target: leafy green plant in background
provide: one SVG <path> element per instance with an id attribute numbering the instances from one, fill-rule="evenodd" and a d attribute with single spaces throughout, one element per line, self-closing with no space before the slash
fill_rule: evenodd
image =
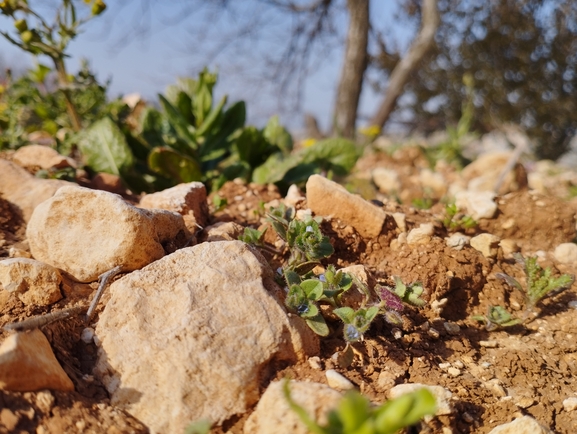
<path id="1" fill-rule="evenodd" d="M 458 208 L 455 203 L 450 203 L 445 206 L 445 216 L 442 220 L 442 224 L 444 225 L 447 230 L 453 231 L 461 229 L 465 230 L 473 228 L 477 226 L 477 222 L 469 215 L 460 214 Z"/>
<path id="2" fill-rule="evenodd" d="M 526 320 L 530 314 L 538 314 L 535 310 L 542 299 L 553 294 L 568 288 L 574 283 L 574 276 L 569 274 L 564 274 L 558 277 L 553 277 L 551 267 L 544 269 L 537 263 L 537 257 L 524 258 L 521 254 L 515 253 L 514 256 L 517 262 L 523 266 L 526 278 L 526 286 L 525 288 L 514 278 L 504 273 L 497 273 L 496 277 L 503 280 L 510 286 L 518 290 L 522 293 L 525 304 L 525 311 L 523 320 Z"/>
<path id="3" fill-rule="evenodd" d="M 422 197 L 424 198 L 416 198 L 411 201 L 411 204 L 414 208 L 426 210 L 424 209 L 430 209 L 433 205 L 433 201 L 432 199 L 427 197 Z"/>
<path id="4" fill-rule="evenodd" d="M 447 139 L 434 147 L 420 147 L 429 162 L 430 166 L 434 168 L 438 161 L 443 160 L 461 169 L 471 162 L 463 156 L 463 141 L 467 136 L 471 136 L 470 131 L 473 120 L 475 108 L 474 105 L 474 79 L 472 75 L 468 73 L 463 76 L 463 81 L 466 91 L 466 99 L 462 105 L 461 116 L 456 127 L 447 126 Z"/>
<path id="5" fill-rule="evenodd" d="M 67 72 L 65 64 L 66 51 L 70 42 L 77 36 L 82 25 L 102 13 L 107 5 L 101 0 L 94 0 L 85 2 L 90 8 L 90 13 L 82 18 L 78 17 L 76 6 L 72 0 L 61 0 L 53 23 L 48 23 L 37 10 L 32 9 L 26 0 L 5 0 L 0 3 L 0 13 L 13 19 L 15 31 L 11 34 L 6 31 L 0 31 L 1 35 L 11 43 L 35 56 L 44 55 L 52 60 L 58 79 L 58 89 L 64 97 L 67 112 L 73 129 L 78 132 L 82 127 L 82 121 L 72 94 L 72 83 Z M 51 69 L 43 65 L 41 74 L 47 73 Z"/>
<path id="6" fill-rule="evenodd" d="M 312 419 L 303 407 L 296 403 L 290 394 L 289 382 L 285 381 L 283 388 L 283 393 L 291 410 L 295 412 L 311 433 L 318 434 L 393 434 L 420 421 L 423 417 L 434 415 L 436 411 L 436 402 L 429 390 L 423 388 L 388 401 L 379 406 L 372 406 L 368 399 L 355 391 L 349 391 L 343 396 L 336 409 L 329 412 L 327 425 L 322 426 Z"/>

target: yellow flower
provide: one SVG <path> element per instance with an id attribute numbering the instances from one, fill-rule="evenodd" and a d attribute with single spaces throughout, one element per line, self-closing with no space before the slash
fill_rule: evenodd
<path id="1" fill-rule="evenodd" d="M 359 131 L 361 134 L 367 137 L 372 137 L 370 138 L 376 137 L 380 134 L 381 130 L 380 126 L 375 125 L 371 125 L 373 126 L 368 126 L 360 128 Z"/>
<path id="2" fill-rule="evenodd" d="M 317 140 L 313 138 L 308 138 L 301 141 L 301 143 L 303 148 L 309 147 L 313 145 L 317 142 Z"/>

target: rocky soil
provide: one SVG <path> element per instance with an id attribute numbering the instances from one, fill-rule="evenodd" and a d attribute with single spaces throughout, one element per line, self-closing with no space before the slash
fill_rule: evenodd
<path id="1" fill-rule="evenodd" d="M 30 175 L 45 163 L 6 152 L 0 160 L 0 326 L 75 307 L 69 316 L 28 331 L 0 330 L 0 432 L 75 433 L 182 432 L 188 422 L 205 416 L 216 422 L 215 433 L 305 432 L 283 404 L 277 381 L 290 376 L 295 397 L 319 417 L 339 399 L 338 391 L 354 386 L 375 403 L 383 402 L 397 385 L 417 383 L 440 387 L 443 411 L 409 432 L 434 433 L 545 432 L 574 433 L 577 426 L 577 334 L 575 285 L 543 302 L 536 320 L 504 330 L 488 331 L 470 316 L 484 314 L 490 305 L 502 305 L 521 316 L 524 299 L 495 276 L 504 272 L 524 283 L 524 272 L 512 255 L 537 256 L 540 264 L 556 273 L 577 274 L 576 203 L 571 197 L 577 174 L 548 162 L 525 161 L 507 174 L 495 194 L 490 193 L 511 155 L 510 151 L 485 153 L 460 172 L 441 161 L 432 171 L 419 148 L 407 145 L 394 149 L 384 144 L 366 152 L 352 176 L 341 183 L 364 196 L 365 201 L 321 177 L 312 177 L 302 193 L 293 188 L 284 196 L 275 187 L 229 182 L 217 194 L 229 204 L 215 211 L 212 198 L 195 182 L 140 199 L 99 178 L 101 188 L 124 194 L 124 199 L 103 191 L 74 187 L 62 181 L 42 180 Z M 341 368 L 334 355 L 346 346 L 338 323 L 329 321 L 332 333 L 319 340 L 296 315 L 286 313 L 283 290 L 274 281 L 274 272 L 286 259 L 282 243 L 270 229 L 265 233 L 266 249 L 253 248 L 235 240 L 244 226 L 265 227 L 264 209 L 282 202 L 323 218 L 322 231 L 329 236 L 336 252 L 322 264 L 352 268 L 370 284 L 392 285 L 394 275 L 408 283 L 423 282 L 428 303 L 424 309 L 405 308 L 402 327 L 395 327 L 377 317 L 362 343 L 355 344 L 355 358 L 351 367 Z M 455 197 L 461 213 L 472 216 L 479 224 L 467 230 L 443 226 L 445 197 Z M 111 278 L 93 318 L 87 323 L 83 316 L 98 287 L 98 276 L 119 264 L 122 273 Z M 494 429 L 515 420 L 532 425 L 529 431 Z M 334 370 L 351 383 L 334 384 Z M 423 197 L 433 204 L 430 209 L 420 209 Z"/>

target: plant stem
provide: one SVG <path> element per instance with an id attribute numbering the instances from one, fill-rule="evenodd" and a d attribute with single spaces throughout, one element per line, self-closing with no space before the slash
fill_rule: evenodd
<path id="1" fill-rule="evenodd" d="M 59 88 L 62 92 L 65 99 L 67 111 L 74 131 L 80 131 L 82 127 L 80 118 L 71 97 L 70 89 L 68 87 L 68 78 L 63 57 L 59 56 L 51 56 L 57 72 Z"/>

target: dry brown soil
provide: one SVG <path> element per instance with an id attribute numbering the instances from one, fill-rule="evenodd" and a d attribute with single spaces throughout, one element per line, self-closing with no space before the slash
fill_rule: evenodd
<path id="1" fill-rule="evenodd" d="M 406 212 L 408 230 L 425 222 L 434 222 L 436 237 L 427 245 L 409 247 L 405 244 L 394 250 L 389 245 L 400 232 L 391 216 L 377 239 L 363 239 L 353 228 L 338 221 L 324 222 L 323 228 L 335 247 L 335 254 L 324 263 L 340 266 L 364 264 L 378 282 L 392 284 L 392 276 L 399 276 L 406 282 L 423 281 L 430 303 L 426 308 L 419 310 L 408 308 L 400 331 L 380 319 L 375 320 L 364 342 L 356 345 L 357 356 L 352 366 L 342 370 L 330 357 L 345 346 L 337 323 L 330 324 L 334 332 L 321 343 L 320 365 L 324 369 L 335 368 L 358 386 L 361 392 L 376 402 L 383 402 L 391 385 L 412 382 L 441 385 L 452 392 L 453 414 L 441 416 L 409 432 L 434 433 L 487 433 L 494 427 L 524 414 L 532 416 L 558 433 L 577 433 L 577 413 L 563 410 L 562 400 L 577 395 L 577 330 L 576 311 L 567 304 L 577 298 L 574 287 L 543 302 L 540 317 L 525 326 L 517 326 L 507 331 L 487 331 L 469 316 L 485 312 L 489 305 L 502 304 L 518 310 L 523 300 L 494 277 L 497 272 L 505 272 L 523 282 L 523 270 L 500 250 L 496 259 L 488 259 L 469 246 L 460 251 L 447 247 L 442 239 L 448 234 L 440 221 L 444 206 L 439 204 L 428 210 L 419 210 L 388 200 L 382 206 L 387 212 Z M 79 340 L 83 326 L 78 318 L 46 325 L 43 330 L 53 346 L 56 356 L 75 384 L 76 391 L 72 393 L 54 392 L 55 402 L 48 408 L 39 404 L 36 393 L 0 392 L 0 408 L 9 409 L 18 419 L 10 432 L 0 416 L 0 432 L 99 433 L 147 432 L 143 425 L 122 410 L 111 407 L 105 390 L 91 374 L 96 348 Z M 499 209 L 495 219 L 482 221 L 469 235 L 485 232 L 516 240 L 524 255 L 546 252 L 542 265 L 552 267 L 555 272 L 576 273 L 575 267 L 557 267 L 549 254 L 560 242 L 572 242 L 575 237 L 575 210 L 560 198 L 519 191 L 498 198 Z M 257 227 L 263 210 L 262 204 L 281 196 L 274 188 L 228 182 L 219 193 L 230 205 L 212 216 L 213 222 L 227 220 Z M 50 308 L 28 308 L 0 291 L 0 325 L 67 306 L 80 297 L 88 297 L 95 289 L 95 284 L 78 286 L 68 281 L 62 289 L 67 298 Z M 0 198 L 0 257 L 7 257 L 10 246 L 26 250 L 23 224 L 9 204 Z M 287 377 L 325 382 L 324 371 L 305 363 L 294 366 L 277 366 L 269 380 Z M 241 432 L 247 414 L 229 420 L 214 432 Z M 443 324 L 447 321 L 458 324 L 462 330 L 457 334 L 448 334 Z M 445 298 L 448 303 L 434 310 L 431 305 Z M 274 268 L 283 258 L 269 257 Z M 274 241 L 270 230 L 267 240 Z M 0 342 L 7 335 L 1 331 Z"/>

